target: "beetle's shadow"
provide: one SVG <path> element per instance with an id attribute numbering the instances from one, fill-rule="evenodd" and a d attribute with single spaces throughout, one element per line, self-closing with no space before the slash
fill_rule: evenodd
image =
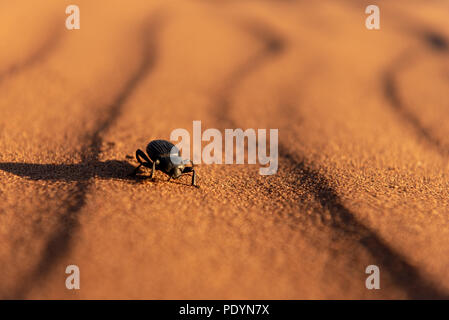
<path id="1" fill-rule="evenodd" d="M 92 178 L 125 180 L 131 182 L 138 182 L 147 179 L 148 177 L 139 175 L 133 176 L 129 175 L 134 171 L 135 167 L 126 161 L 109 160 L 107 161 L 94 161 L 86 163 L 72 164 L 42 164 L 11 162 L 0 163 L 0 170 L 1 170 L 32 180 L 61 181 L 70 182 L 87 180 Z"/>
<path id="2" fill-rule="evenodd" d="M 159 179 L 150 179 L 150 175 L 145 175 L 146 170 L 141 168 L 137 175 L 131 175 L 134 171 L 136 167 L 125 161 L 109 160 L 107 161 L 94 161 L 86 163 L 72 164 L 38 164 L 30 163 L 10 162 L 0 163 L 0 169 L 18 176 L 37 181 L 41 180 L 48 181 L 55 181 L 74 182 L 85 181 L 92 178 L 122 180 L 131 183 L 140 183 L 146 181 L 150 181 L 156 183 L 163 181 Z M 185 185 L 190 186 L 190 184 L 180 181 L 176 181 L 172 179 L 170 183 Z"/>

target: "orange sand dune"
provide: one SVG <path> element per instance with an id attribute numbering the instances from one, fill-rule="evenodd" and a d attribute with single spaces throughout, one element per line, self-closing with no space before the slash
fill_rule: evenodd
<path id="1" fill-rule="evenodd" d="M 132 298 L 143 299 L 378 299 L 449 298 L 449 97 L 449 10 L 445 1 L 397 1 L 381 4 L 381 31 L 366 30 L 364 9 L 371 1 L 154 1 L 132 0 L 125 5 L 123 1 L 76 1 L 81 11 L 81 30 L 67 31 L 65 25 L 67 2 L 39 1 L 0 2 L 0 151 L 0 298 L 53 299 Z M 259 165 L 199 165 L 199 189 L 190 187 L 188 177 L 166 183 L 167 177 L 158 171 L 155 181 L 126 177 L 138 163 L 132 157 L 152 139 L 168 139 L 173 128 L 192 129 L 192 120 L 200 120 L 205 128 L 279 128 L 279 171 L 273 176 L 258 175 Z M 381 290 L 365 289 L 365 267 L 378 264 L 381 274 Z M 65 268 L 72 263 L 81 268 L 81 290 L 67 290 Z"/>

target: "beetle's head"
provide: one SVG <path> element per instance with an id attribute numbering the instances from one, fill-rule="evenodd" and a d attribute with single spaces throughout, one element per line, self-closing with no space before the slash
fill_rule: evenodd
<path id="1" fill-rule="evenodd" d="M 178 164 L 174 166 L 172 177 L 175 179 L 181 176 L 185 167 L 185 165 L 181 163 L 182 164 Z"/>

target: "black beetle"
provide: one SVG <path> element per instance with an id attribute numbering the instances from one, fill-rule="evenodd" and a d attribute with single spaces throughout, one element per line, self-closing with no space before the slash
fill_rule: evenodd
<path id="1" fill-rule="evenodd" d="M 148 156 L 140 149 L 136 150 L 136 159 L 140 164 L 131 175 L 136 175 L 140 167 L 143 166 L 152 169 L 150 178 L 154 178 L 155 170 L 160 170 L 169 176 L 168 182 L 171 178 L 175 179 L 179 178 L 182 174 L 192 173 L 192 186 L 198 187 L 196 183 L 196 175 L 193 163 L 191 160 L 182 160 L 180 150 L 170 142 L 165 140 L 153 140 L 147 145 L 146 149 Z M 187 166 L 185 165 L 190 162 L 193 166 Z"/>

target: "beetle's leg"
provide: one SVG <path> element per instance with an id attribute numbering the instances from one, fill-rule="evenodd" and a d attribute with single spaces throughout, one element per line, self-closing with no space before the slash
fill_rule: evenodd
<path id="1" fill-rule="evenodd" d="M 135 176 L 139 170 L 142 165 L 143 164 L 139 164 L 138 167 L 135 168 L 134 171 L 129 174 L 129 176 Z"/>
<path id="2" fill-rule="evenodd" d="M 192 169 L 193 174 L 192 175 L 192 186 L 198 187 L 197 183 L 196 182 L 196 173 L 194 169 Z"/>
<path id="3" fill-rule="evenodd" d="M 155 168 L 155 162 L 153 162 L 152 166 L 152 170 L 150 178 L 153 179 L 154 178 Z"/>
<path id="4" fill-rule="evenodd" d="M 145 161 L 147 162 L 147 163 L 151 164 L 152 162 L 142 150 L 138 149 L 137 151 L 136 149 L 136 158 L 138 162 L 142 165 L 144 165 Z M 143 159 L 144 161 L 141 160 L 142 157 Z"/>
<path id="5" fill-rule="evenodd" d="M 139 170 L 141 166 L 149 167 L 152 163 L 151 161 L 142 150 L 138 149 L 136 152 L 136 158 L 139 163 L 139 166 L 129 175 L 131 176 L 135 176 Z"/>
<path id="6" fill-rule="evenodd" d="M 187 174 L 192 172 L 193 171 L 193 167 L 185 167 L 182 172 L 182 174 Z"/>
<path id="7" fill-rule="evenodd" d="M 154 177 L 154 176 L 156 169 L 156 164 L 159 164 L 160 162 L 161 161 L 157 160 L 153 162 L 152 163 L 152 170 L 150 178 L 153 179 Z"/>
<path id="8" fill-rule="evenodd" d="M 182 174 L 185 174 L 192 173 L 192 186 L 194 186 L 198 187 L 196 181 L 196 173 L 194 168 L 193 166 L 191 167 L 185 167 L 182 172 Z"/>

